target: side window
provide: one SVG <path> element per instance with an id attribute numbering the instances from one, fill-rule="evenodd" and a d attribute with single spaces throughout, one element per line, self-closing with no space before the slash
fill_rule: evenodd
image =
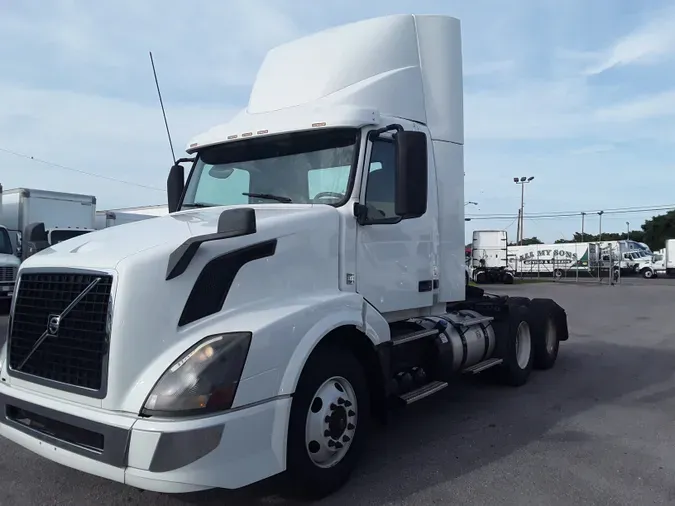
<path id="1" fill-rule="evenodd" d="M 236 168 L 232 168 L 232 174 L 226 177 L 219 177 L 219 173 L 218 169 L 210 165 L 205 165 L 204 170 L 205 175 L 201 177 L 194 198 L 194 203 L 218 204 L 222 202 L 226 202 L 230 205 L 237 204 L 245 204 L 249 203 L 249 197 L 241 194 L 245 192 L 250 192 L 250 174 L 248 171 Z"/>
<path id="2" fill-rule="evenodd" d="M 396 217 L 394 204 L 395 196 L 395 150 L 393 142 L 382 140 L 376 140 L 373 144 L 371 154 L 368 177 L 366 187 L 365 201 L 369 209 L 369 218 L 373 219 L 392 218 Z"/>

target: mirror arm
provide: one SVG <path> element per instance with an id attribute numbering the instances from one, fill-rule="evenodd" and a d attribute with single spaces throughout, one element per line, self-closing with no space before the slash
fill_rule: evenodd
<path id="1" fill-rule="evenodd" d="M 384 127 L 375 130 L 371 130 L 368 134 L 369 140 L 372 140 L 378 137 L 387 132 L 392 131 L 400 132 L 404 130 L 401 124 L 391 124 Z"/>

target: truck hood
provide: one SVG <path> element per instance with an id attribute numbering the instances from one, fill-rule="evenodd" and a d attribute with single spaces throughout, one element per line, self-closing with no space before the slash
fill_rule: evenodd
<path id="1" fill-rule="evenodd" d="M 170 255 L 189 237 L 216 232 L 218 220 L 225 207 L 192 210 L 118 226 L 70 239 L 32 256 L 23 263 L 21 269 L 46 268 L 58 270 L 62 268 L 98 269 L 115 274 L 111 311 L 107 393 L 104 399 L 77 397 L 75 401 L 115 411 L 138 413 L 156 381 L 179 356 L 201 339 L 213 332 L 242 331 L 241 316 L 247 309 L 276 295 L 283 298 L 289 293 L 336 290 L 338 281 L 338 242 L 340 227 L 340 212 L 328 205 L 271 205 L 249 206 L 256 210 L 257 233 L 202 244 L 183 274 L 167 280 L 166 274 Z M 277 241 L 274 255 L 259 263 L 255 270 L 241 268 L 223 309 L 183 326 L 179 326 L 179 318 L 205 265 L 211 260 L 232 251 L 271 240 Z M 28 388 L 59 398 L 74 399 L 73 394 L 31 383 Z M 253 331 L 256 323 L 246 322 L 246 329 Z M 307 254 L 314 247 L 316 254 Z"/>
<path id="2" fill-rule="evenodd" d="M 19 266 L 20 262 L 19 258 L 12 254 L 0 254 L 0 267 L 13 266 Z"/>
<path id="3" fill-rule="evenodd" d="M 169 249 L 173 249 L 191 237 L 217 232 L 218 217 L 225 209 L 242 208 L 255 208 L 258 232 L 279 227 L 293 215 L 325 211 L 328 206 L 319 206 L 284 204 L 265 204 L 263 205 L 247 205 L 193 209 L 155 218 L 120 225 L 78 236 L 50 247 L 32 256 L 23 262 L 22 268 L 47 267 L 61 267 L 103 269 L 116 269 L 122 261 L 142 252 L 162 246 Z"/>

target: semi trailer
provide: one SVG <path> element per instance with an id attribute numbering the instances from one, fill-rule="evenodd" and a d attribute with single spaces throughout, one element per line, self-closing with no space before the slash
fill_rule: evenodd
<path id="1" fill-rule="evenodd" d="M 47 248 L 23 262 L 10 314 L 9 336 L 0 356 L 0 434 L 42 456 L 81 471 L 143 489 L 167 493 L 192 492 L 215 488 L 235 489 L 278 475 L 282 492 L 305 497 L 327 496 L 346 482 L 366 447 L 374 422 L 385 422 L 395 407 L 404 407 L 446 389 L 459 374 L 487 374 L 505 385 L 524 386 L 533 370 L 553 367 L 562 341 L 568 340 L 567 314 L 554 300 L 489 295 L 465 283 L 462 54 L 459 20 L 445 16 L 394 15 L 348 24 L 287 43 L 269 51 L 257 75 L 247 107 L 227 123 L 196 136 L 185 148 L 190 157 L 172 165 L 167 180 L 169 215 L 93 232 Z M 34 225 L 25 234 L 40 249 L 45 242 L 44 226 Z"/>

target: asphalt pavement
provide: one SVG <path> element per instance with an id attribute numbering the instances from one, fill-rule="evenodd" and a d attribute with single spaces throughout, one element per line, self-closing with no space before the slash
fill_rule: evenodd
<path id="1" fill-rule="evenodd" d="M 558 362 L 554 370 L 534 373 L 527 385 L 518 389 L 492 386 L 483 381 L 462 382 L 412 406 L 374 434 L 364 461 L 344 490 L 317 504 L 334 506 L 397 505 L 562 505 L 656 505 L 675 504 L 675 289 L 674 283 L 602 285 L 587 283 L 541 283 L 491 287 L 496 292 L 554 298 L 568 311 L 571 333 L 570 340 L 562 344 Z M 0 506 L 57 505 L 175 505 L 184 503 L 176 498 L 140 491 L 74 471 L 31 454 L 9 441 L 0 440 Z M 242 491 L 218 493 L 195 497 L 209 504 L 250 505 L 289 504 L 270 494 L 268 483 Z M 6 318 L 1 318 L 0 335 L 5 335 Z"/>

